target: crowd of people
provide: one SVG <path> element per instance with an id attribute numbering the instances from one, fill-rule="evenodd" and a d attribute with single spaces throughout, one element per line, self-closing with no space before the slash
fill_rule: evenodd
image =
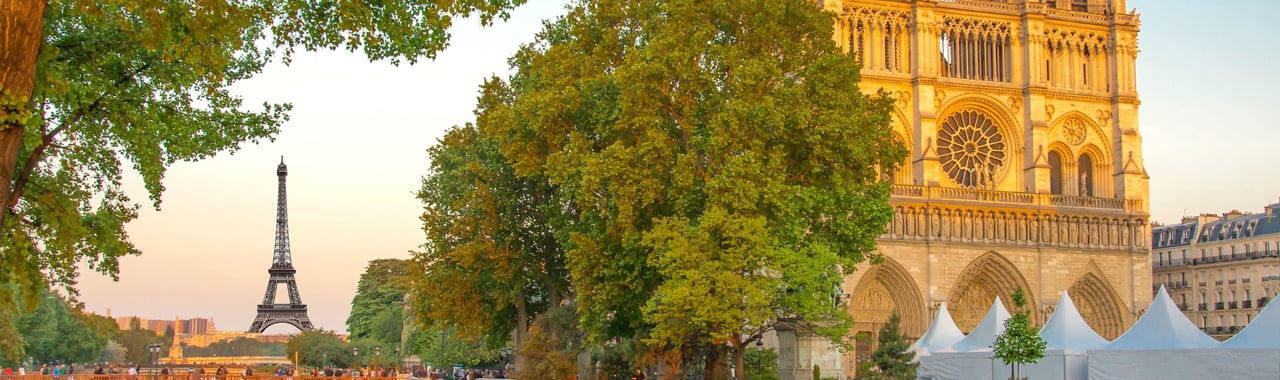
<path id="1" fill-rule="evenodd" d="M 259 374 L 250 366 L 232 370 L 225 365 L 209 366 L 181 366 L 176 369 L 172 366 L 152 367 L 135 366 L 119 367 L 113 364 L 103 365 L 99 364 L 92 367 L 91 374 L 101 376 L 159 376 L 166 380 L 231 380 L 262 375 L 290 378 L 301 375 L 305 377 L 394 378 L 406 375 L 414 379 L 454 380 L 504 379 L 507 372 L 503 369 L 467 369 L 461 368 L 439 369 L 428 367 L 416 367 L 399 373 L 393 368 L 354 368 L 348 369 L 327 367 L 305 370 L 300 373 L 290 367 L 276 367 L 266 373 Z M 56 376 L 73 375 L 76 371 L 73 366 L 60 364 L 51 366 L 46 364 L 41 366 L 38 370 L 29 371 L 24 367 L 6 367 L 0 376 L 0 380 L 10 377 L 32 375 L 49 375 Z M 81 371 L 91 371 L 86 367 Z"/>

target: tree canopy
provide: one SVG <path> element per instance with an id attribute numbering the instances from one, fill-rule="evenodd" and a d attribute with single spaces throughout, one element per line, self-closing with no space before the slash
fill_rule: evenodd
<path id="1" fill-rule="evenodd" d="M 503 250 L 526 249 L 495 229 L 480 227 L 459 234 L 436 221 L 466 226 L 501 223 L 514 203 L 512 196 L 489 196 L 484 207 L 431 209 L 435 205 L 468 204 L 467 194 L 487 195 L 493 189 L 531 180 L 549 190 L 534 207 L 564 215 L 543 219 L 560 245 L 581 327 L 593 343 L 640 335 L 651 351 L 677 354 L 663 359 L 678 364 L 681 350 L 706 345 L 733 345 L 740 372 L 744 348 L 782 320 L 797 321 L 838 342 L 849 320 L 837 307 L 834 292 L 844 274 L 866 258 L 892 215 L 887 203 L 888 185 L 880 176 L 904 160 L 905 151 L 892 136 L 889 114 L 892 100 L 884 95 L 859 92 L 859 65 L 831 41 L 833 17 L 806 0 L 586 0 L 577 3 L 510 59 L 515 74 L 482 85 L 475 126 L 460 127 L 431 151 L 435 165 L 425 184 L 452 170 L 471 180 L 451 182 L 455 187 L 425 186 L 419 197 L 445 199 L 427 203 L 428 255 L 449 255 L 487 245 L 482 254 L 468 254 L 481 267 L 504 268 Z M 420 260 L 425 273 L 451 270 L 448 260 Z M 473 297 L 457 309 L 475 308 L 490 304 Z M 517 215 L 514 230 L 538 228 Z"/>
<path id="2" fill-rule="evenodd" d="M 166 168 L 178 161 L 195 161 L 239 149 L 243 144 L 273 139 L 287 118 L 288 103 L 268 103 L 252 108 L 230 91 L 231 86 L 258 73 L 273 58 L 288 61 L 293 51 L 343 48 L 395 63 L 430 58 L 446 46 L 454 17 L 476 16 L 488 24 L 525 0 L 393 0 L 372 2 L 285 0 L 34 0 L 0 2 L 0 19 L 6 26 L 0 45 L 0 182 L 0 284 L 18 283 L 17 297 L 33 308 L 39 291 L 49 285 L 65 287 L 73 297 L 79 263 L 114 278 L 120 256 L 140 253 L 130 241 L 124 226 L 136 217 L 140 206 L 120 187 L 127 166 L 141 176 L 153 206 L 159 208 Z M 13 358 L 20 357 L 20 338 L 10 320 L 0 320 L 0 354 Z M 10 288 L 0 286 L 0 311 L 13 316 L 19 307 Z"/>
<path id="3" fill-rule="evenodd" d="M 1026 300 L 1023 291 L 1020 287 L 1014 293 L 1012 299 L 1018 310 L 1004 322 L 1004 331 L 997 336 L 993 344 L 993 357 L 1012 365 L 1012 379 L 1021 379 L 1021 366 L 1030 363 L 1034 363 L 1045 356 L 1047 343 L 1040 335 L 1038 330 L 1031 326 L 1029 319 L 1029 312 L 1025 310 Z"/>
<path id="4" fill-rule="evenodd" d="M 370 261 L 358 282 L 356 294 L 353 298 L 351 311 L 346 322 L 348 331 L 352 339 L 368 338 L 388 344 L 399 344 L 401 340 L 401 333 L 403 322 L 404 297 L 410 285 L 410 261 L 395 259 L 379 259 Z"/>

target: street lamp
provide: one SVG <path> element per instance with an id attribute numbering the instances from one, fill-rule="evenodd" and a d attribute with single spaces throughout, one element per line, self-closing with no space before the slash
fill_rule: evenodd
<path id="1" fill-rule="evenodd" d="M 505 347 L 501 349 L 501 353 L 503 357 L 504 364 L 503 369 L 504 375 L 510 365 L 510 356 L 513 354 L 514 350 L 512 347 Z"/>
<path id="2" fill-rule="evenodd" d="M 147 345 L 148 350 L 150 353 L 152 370 L 153 376 L 157 373 L 154 370 L 154 366 L 156 362 L 156 358 L 158 357 L 160 350 L 161 346 L 157 343 L 154 343 Z"/>
<path id="3" fill-rule="evenodd" d="M 353 358 L 352 367 L 353 369 L 358 368 L 358 351 L 359 351 L 358 347 L 352 347 Z"/>
<path id="4" fill-rule="evenodd" d="M 381 352 L 380 346 L 375 346 L 374 349 L 375 355 L 374 364 L 374 368 L 373 370 L 375 375 L 379 374 L 378 373 L 378 360 L 380 356 L 380 350 Z"/>
<path id="5" fill-rule="evenodd" d="M 397 346 L 394 348 L 394 352 L 396 357 L 396 372 L 398 376 L 400 369 L 401 362 L 400 357 L 400 348 L 401 347 Z"/>

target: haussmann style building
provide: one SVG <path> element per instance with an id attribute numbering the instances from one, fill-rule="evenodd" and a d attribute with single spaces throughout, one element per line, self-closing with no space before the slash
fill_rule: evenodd
<path id="1" fill-rule="evenodd" d="M 1025 290 L 1033 320 L 1043 324 L 1064 290 L 1069 292 L 1087 322 L 1104 338 L 1114 338 L 1127 329 L 1152 300 L 1148 179 L 1143 163 L 1135 72 L 1139 18 L 1122 0 L 824 0 L 819 4 L 837 14 L 835 40 L 863 64 L 861 89 L 870 93 L 883 89 L 896 97 L 893 113 L 896 136 L 909 148 L 909 158 L 895 174 L 891 200 L 896 215 L 877 246 L 887 259 L 881 266 L 863 265 L 843 282 L 842 291 L 852 295 L 844 306 L 856 321 L 849 337 L 862 336 L 854 352 L 838 352 L 818 338 L 783 330 L 777 335 L 783 378 L 807 378 L 816 364 L 826 376 L 853 376 L 857 358 L 869 357 L 879 329 L 894 311 L 901 315 L 903 332 L 913 339 L 924 333 L 937 307 L 945 301 L 961 330 L 973 329 L 998 295 L 1012 311 L 1011 296 L 1017 288 Z"/>
<path id="2" fill-rule="evenodd" d="M 1219 215 L 1208 214 L 1183 218 L 1181 223 L 1153 227 L 1152 234 L 1153 293 L 1160 285 L 1165 286 L 1172 299 L 1194 324 L 1215 338 L 1225 340 L 1247 325 L 1280 290 L 1280 202 L 1266 205 L 1263 212 L 1256 214 L 1233 211 Z"/>

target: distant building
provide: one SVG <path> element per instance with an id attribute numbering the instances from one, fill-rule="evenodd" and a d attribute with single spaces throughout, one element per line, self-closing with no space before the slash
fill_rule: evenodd
<path id="1" fill-rule="evenodd" d="M 175 324 L 175 320 L 161 320 L 141 318 L 134 316 L 114 317 L 118 327 L 122 330 L 128 330 L 131 326 L 132 320 L 137 319 L 139 323 L 140 328 L 153 331 L 159 334 L 164 334 L 167 329 Z M 183 319 L 175 331 L 176 334 L 190 335 L 197 334 L 205 334 L 217 330 L 212 319 L 204 318 Z"/>
<path id="2" fill-rule="evenodd" d="M 1207 333 L 1220 340 L 1225 340 L 1248 324 L 1275 295 L 1280 289 L 1280 202 L 1265 206 L 1264 212 L 1257 214 L 1233 211 L 1220 215 L 1207 214 L 1183 218 L 1180 224 L 1155 226 L 1152 231 L 1153 293 L 1162 283 L 1168 290 L 1169 294 L 1191 321 Z"/>

